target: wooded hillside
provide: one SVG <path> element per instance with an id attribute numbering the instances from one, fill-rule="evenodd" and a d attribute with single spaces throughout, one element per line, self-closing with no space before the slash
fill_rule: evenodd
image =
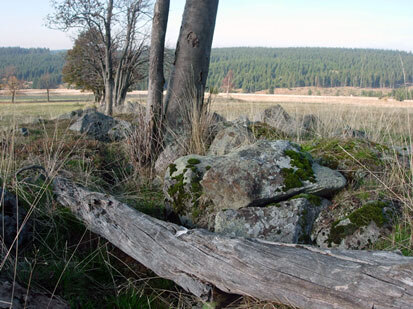
<path id="1" fill-rule="evenodd" d="M 340 87 L 347 86 L 369 88 L 379 88 L 384 87 L 397 88 L 404 85 L 403 64 L 406 74 L 406 83 L 413 83 L 413 54 L 405 52 L 367 49 L 319 48 L 256 48 L 237 47 L 233 48 L 217 48 L 212 50 L 210 70 L 208 80 L 208 86 L 221 87 L 222 81 L 228 72 L 232 70 L 234 74 L 234 88 L 242 89 L 245 93 L 276 88 L 311 86 L 324 87 Z M 27 49 L 15 47 L 8 47 L 0 49 L 0 70 L 8 66 L 15 66 L 17 70 L 17 77 L 26 81 L 33 81 L 33 87 L 37 87 L 37 80 L 48 71 L 60 84 L 61 80 L 61 72 L 65 59 L 66 51 L 52 51 L 42 48 Z M 138 84 L 139 89 L 146 89 L 147 81 L 143 81 Z"/>

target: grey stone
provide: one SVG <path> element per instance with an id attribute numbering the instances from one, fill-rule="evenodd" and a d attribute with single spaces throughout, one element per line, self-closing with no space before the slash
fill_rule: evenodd
<path id="1" fill-rule="evenodd" d="M 399 206 L 390 202 L 371 201 L 367 203 L 360 208 L 351 210 L 345 215 L 339 216 L 337 219 L 337 214 L 328 209 L 323 210 L 315 221 L 312 233 L 311 238 L 319 247 L 324 248 L 355 249 L 367 249 L 381 238 L 389 233 L 396 219 L 400 214 Z M 368 217 L 373 212 L 362 212 L 367 207 L 378 207 L 379 217 Z M 360 221 L 352 222 L 353 217 L 356 217 Z M 342 208 L 341 213 L 345 213 L 345 207 Z"/>
<path id="2" fill-rule="evenodd" d="M 187 226 L 192 226 L 198 217 L 197 213 L 203 205 L 201 200 L 202 190 L 200 183 L 204 175 L 210 168 L 214 161 L 214 157 L 210 157 L 195 155 L 188 155 L 175 160 L 168 168 L 165 173 L 163 190 L 167 200 L 169 202 L 168 206 L 170 211 L 173 211 L 180 216 L 181 223 Z"/>
<path id="3" fill-rule="evenodd" d="M 237 209 L 252 206 L 259 206 L 274 202 L 281 201 L 300 193 L 310 193 L 327 196 L 342 189 L 346 184 L 345 178 L 338 172 L 315 163 L 309 154 L 301 152 L 299 146 L 283 140 L 273 141 L 261 140 L 252 145 L 243 147 L 227 155 L 214 158 L 210 169 L 204 176 L 201 182 L 205 196 L 211 200 L 217 209 Z M 301 163 L 305 163 L 310 173 L 313 172 L 311 179 L 302 179 L 295 175 L 302 173 L 303 169 L 295 166 L 292 158 L 286 155 L 285 151 L 290 151 L 300 157 Z M 298 183 L 287 179 L 290 174 L 294 175 L 295 180 L 299 179 Z"/>
<path id="4" fill-rule="evenodd" d="M 243 146 L 252 144 L 256 141 L 251 131 L 247 127 L 236 125 L 238 126 L 232 126 L 226 127 L 220 130 L 217 134 L 212 142 L 208 151 L 207 155 L 214 155 L 219 156 L 227 154 Z"/>
<path id="5" fill-rule="evenodd" d="M 131 128 L 130 124 L 125 121 L 121 121 L 96 111 L 91 111 L 85 113 L 71 125 L 69 129 L 76 132 L 83 133 L 92 138 L 97 140 L 106 142 L 116 140 L 122 139 L 130 132 Z"/>
<path id="6" fill-rule="evenodd" d="M 155 171 L 157 175 L 163 176 L 165 172 L 169 165 L 179 158 L 187 154 L 186 146 L 189 142 L 189 137 L 183 136 L 173 141 L 167 145 L 164 149 L 159 155 L 155 163 Z"/>
<path id="7" fill-rule="evenodd" d="M 320 199 L 319 203 L 313 204 L 306 198 L 298 198 L 287 201 L 281 202 L 275 205 L 271 205 L 266 207 L 249 207 L 236 210 L 231 209 L 218 212 L 215 217 L 215 232 L 232 236 L 264 239 L 269 241 L 289 243 L 308 243 L 310 239 L 310 235 L 314 221 L 322 209 L 328 207 L 329 201 Z"/>
<path id="8" fill-rule="evenodd" d="M 261 122 L 265 123 L 289 136 L 296 136 L 301 130 L 299 123 L 284 110 L 281 106 L 277 104 L 266 109 L 259 115 L 257 120 Z"/>

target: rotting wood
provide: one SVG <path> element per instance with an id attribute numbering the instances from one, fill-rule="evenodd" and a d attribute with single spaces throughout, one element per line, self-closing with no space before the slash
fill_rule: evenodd
<path id="1" fill-rule="evenodd" d="M 277 301 L 298 307 L 319 309 L 324 308 L 413 308 L 413 258 L 402 256 L 396 253 L 381 251 L 326 250 L 308 246 L 276 243 L 254 239 L 231 238 L 200 229 L 188 230 L 181 226 L 156 219 L 141 213 L 111 196 L 90 191 L 66 179 L 56 178 L 54 182 L 54 190 L 59 202 L 70 209 L 89 229 L 103 237 L 161 277 L 172 280 L 189 292 L 204 299 L 209 299 L 213 285 L 227 293 L 251 296 L 262 300 Z"/>

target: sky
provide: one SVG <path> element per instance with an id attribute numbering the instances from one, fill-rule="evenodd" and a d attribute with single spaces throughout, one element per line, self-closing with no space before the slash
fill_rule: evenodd
<path id="1" fill-rule="evenodd" d="M 220 0 L 214 38 L 213 47 L 252 46 L 281 47 L 328 47 L 373 48 L 413 51 L 413 0 L 224 0 Z M 0 46 L 45 47 L 52 49 L 71 49 L 75 33 L 69 34 L 45 28 L 45 17 L 52 11 L 48 0 L 0 0 Z M 166 42 L 168 47 L 174 47 L 178 36 L 185 0 L 171 0 L 171 4 Z"/>

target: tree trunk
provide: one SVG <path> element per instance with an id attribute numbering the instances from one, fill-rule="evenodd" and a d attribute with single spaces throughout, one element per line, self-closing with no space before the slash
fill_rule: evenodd
<path id="1" fill-rule="evenodd" d="M 11 92 L 12 96 L 12 103 L 15 103 L 15 93 L 17 92 L 13 91 Z"/>
<path id="2" fill-rule="evenodd" d="M 262 300 L 277 301 L 301 308 L 317 309 L 330 308 L 412 308 L 413 300 L 413 258 L 389 252 L 380 252 L 321 249 L 309 246 L 277 243 L 253 239 L 235 238 L 216 234 L 200 229 L 187 230 L 183 227 L 147 216 L 103 193 L 91 192 L 65 179 L 57 178 L 54 181 L 54 191 L 60 203 L 68 208 L 94 232 L 104 237 L 113 244 L 160 276 L 172 280 L 195 295 L 207 299 L 211 296 L 211 286 L 215 286 L 224 292 L 251 296 Z"/>
<path id="3" fill-rule="evenodd" d="M 219 0 L 187 0 L 184 12 L 178 41 L 175 53 L 175 60 L 165 100 L 165 107 L 168 123 L 173 128 L 178 128 L 182 123 L 182 119 L 186 110 L 196 104 L 199 111 L 201 110 L 209 67 L 211 48 L 213 37 L 218 4 Z"/>
<path id="4" fill-rule="evenodd" d="M 112 115 L 113 113 L 113 97 L 114 81 L 112 77 L 108 77 L 110 78 L 105 82 L 105 101 L 106 107 L 105 111 L 107 115 Z"/>
<path id="5" fill-rule="evenodd" d="M 105 93 L 106 115 L 113 115 L 113 100 L 114 80 L 113 73 L 112 42 L 111 29 L 111 25 L 113 14 L 113 4 L 114 6 L 113 0 L 108 0 L 107 13 L 105 23 L 105 37 L 104 41 L 105 45 L 105 60 L 104 75 Z"/>
<path id="6" fill-rule="evenodd" d="M 149 70 L 149 77 L 148 96 L 146 108 L 146 115 L 145 119 L 146 123 L 146 127 L 150 136 L 150 143 L 151 155 L 156 156 L 158 151 L 161 147 L 162 141 L 162 125 L 163 121 L 162 106 L 163 91 L 165 82 L 164 73 L 164 57 L 165 39 L 167 27 L 170 2 L 170 0 L 157 0 L 154 9 L 154 15 L 152 25 Z"/>
<path id="7" fill-rule="evenodd" d="M 50 102 L 50 98 L 49 94 L 50 90 L 49 89 L 45 89 L 47 90 L 47 102 Z"/>

